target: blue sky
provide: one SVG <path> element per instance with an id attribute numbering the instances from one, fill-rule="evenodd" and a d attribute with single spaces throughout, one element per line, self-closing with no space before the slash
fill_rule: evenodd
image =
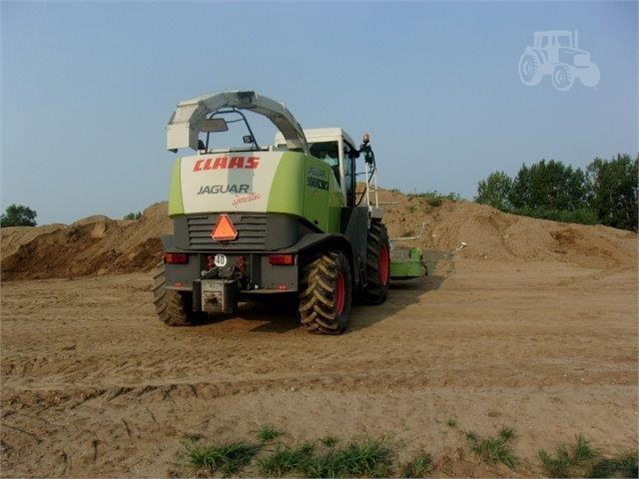
<path id="1" fill-rule="evenodd" d="M 411 191 L 454 191 L 472 199 L 478 181 L 497 169 L 515 173 L 522 164 L 552 158 L 583 167 L 595 156 L 610 157 L 618 152 L 638 154 L 638 73 L 637 2 L 357 3 L 1 3 L 2 126 L 1 131 L 1 196 L 3 208 L 14 201 L 37 209 L 39 223 L 71 222 L 94 213 L 118 217 L 167 198 L 172 154 L 164 151 L 166 122 L 178 101 L 205 93 L 233 89 L 251 89 L 285 103 L 305 128 L 341 126 L 358 139 L 363 131 L 370 131 L 380 168 L 381 185 Z M 596 89 L 577 84 L 568 92 L 558 92 L 547 77 L 536 88 L 523 86 L 517 72 L 518 61 L 536 30 L 579 29 L 580 47 L 590 52 L 602 75 Z M 260 125 L 258 136 L 270 142 L 270 132 Z"/>

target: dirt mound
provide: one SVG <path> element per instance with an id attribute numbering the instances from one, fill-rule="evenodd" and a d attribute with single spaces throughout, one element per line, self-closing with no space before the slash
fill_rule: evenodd
<path id="1" fill-rule="evenodd" d="M 156 264 L 161 256 L 162 248 L 160 235 L 171 232 L 171 223 L 167 216 L 167 203 L 157 203 L 146 209 L 140 220 L 112 220 L 105 216 L 92 216 L 76 222 L 68 226 L 60 225 L 47 225 L 39 227 L 24 227 L 4 228 L 0 231 L 2 244 L 2 276 L 3 280 L 18 279 L 33 279 L 123 273 L 149 270 Z"/>
<path id="2" fill-rule="evenodd" d="M 601 226 L 592 226 L 561 223 L 507 214 L 488 206 L 464 201 L 460 202 L 445 201 L 439 206 L 431 206 L 427 199 L 388 191 L 381 194 L 380 201 L 385 203 L 385 220 L 393 237 L 416 235 L 425 224 L 423 237 L 406 244 L 414 244 L 426 249 L 454 252 L 461 257 L 502 261 L 556 261 L 573 263 L 585 267 L 601 268 L 616 267 L 635 267 L 637 260 L 637 233 Z"/>
<path id="3" fill-rule="evenodd" d="M 424 223 L 424 233 L 419 239 L 396 244 L 416 245 L 426 249 L 442 251 L 469 258 L 502 261 L 561 261 L 594 268 L 635 267 L 637 259 L 637 234 L 607 227 L 566 224 L 506 214 L 490 207 L 469 202 L 445 202 L 435 207 L 425 198 L 388 191 L 381 191 L 380 198 L 385 210 L 385 220 L 392 238 L 417 235 Z M 162 251 L 160 235 L 171 232 L 172 227 L 167 215 L 167 203 L 156 203 L 145 210 L 141 220 L 113 220 L 103 216 L 91 216 L 67 226 L 58 224 L 35 227 L 3 228 L 0 233 L 2 244 L 2 277 L 6 280 L 112 274 L 149 270 L 159 261 Z"/>

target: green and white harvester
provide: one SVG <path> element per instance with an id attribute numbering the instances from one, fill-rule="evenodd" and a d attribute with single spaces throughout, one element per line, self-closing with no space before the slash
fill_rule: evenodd
<path id="1" fill-rule="evenodd" d="M 164 323 L 173 326 L 193 324 L 202 314 L 233 313 L 239 301 L 260 295 L 289 295 L 298 302 L 300 319 L 311 333 L 339 334 L 347 329 L 353 299 L 370 304 L 382 304 L 387 298 L 390 280 L 421 277 L 425 272 L 420 249 L 392 248 L 378 201 L 376 161 L 367 134 L 359 148 L 346 132 L 339 128 L 304 130 L 283 105 L 250 90 L 206 95 L 179 103 L 169 122 L 167 130 L 167 149 L 174 152 L 186 147 L 195 150 L 195 155 L 178 158 L 173 165 L 168 212 L 174 223 L 174 234 L 162 237 L 165 252 L 163 262 L 155 272 L 154 297 L 157 314 Z M 266 116 L 279 130 L 273 145 L 264 147 L 258 144 L 246 116 L 246 111 Z M 226 131 L 235 122 L 247 127 L 242 147 L 218 148 L 214 141 L 215 134 Z M 363 179 L 357 192 L 357 176 Z"/>

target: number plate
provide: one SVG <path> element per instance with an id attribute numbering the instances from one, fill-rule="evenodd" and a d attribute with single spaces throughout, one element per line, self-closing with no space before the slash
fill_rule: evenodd
<path id="1" fill-rule="evenodd" d="M 227 262 L 227 257 L 223 254 L 219 253 L 221 254 L 216 254 L 214 258 L 214 262 L 215 266 L 219 267 L 223 267 L 226 266 Z"/>

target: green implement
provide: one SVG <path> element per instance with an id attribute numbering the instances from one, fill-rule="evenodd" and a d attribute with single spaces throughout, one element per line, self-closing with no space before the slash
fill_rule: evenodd
<path id="1" fill-rule="evenodd" d="M 390 275 L 392 280 L 403 280 L 419 278 L 427 274 L 427 270 L 423 261 L 423 257 L 421 249 L 416 247 L 409 248 L 401 247 L 391 249 L 391 254 Z"/>

